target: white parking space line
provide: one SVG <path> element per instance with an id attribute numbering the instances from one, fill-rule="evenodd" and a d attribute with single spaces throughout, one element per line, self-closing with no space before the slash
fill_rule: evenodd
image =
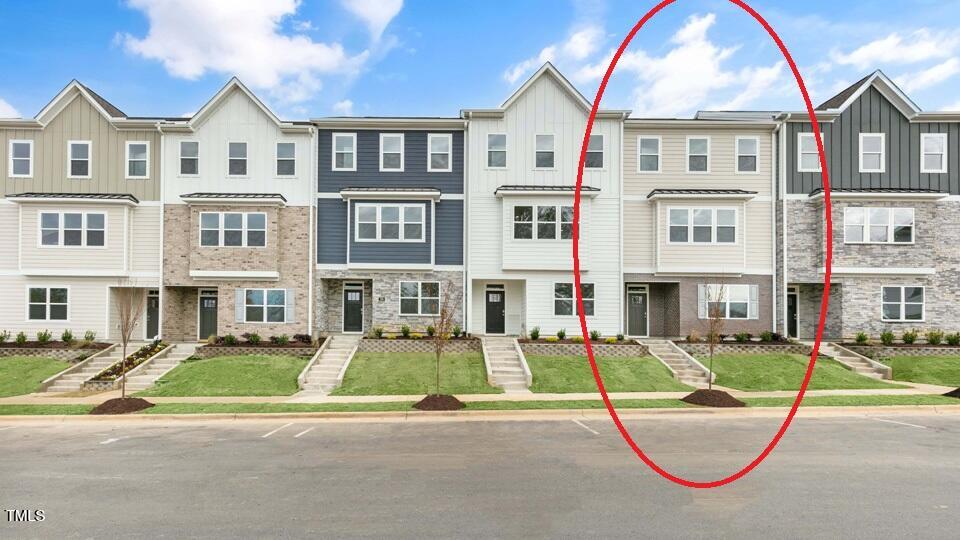
<path id="1" fill-rule="evenodd" d="M 19 426 L 6 426 L 8 427 L 4 427 L 0 428 L 0 431 L 3 431 L 13 429 Z"/>
<path id="2" fill-rule="evenodd" d="M 294 425 L 292 423 L 288 423 L 267 433 L 261 436 L 263 438 L 267 438 L 283 429 L 292 425 Z"/>
<path id="3" fill-rule="evenodd" d="M 315 429 L 315 427 L 311 427 L 307 429 L 294 435 L 294 438 L 298 438 Z"/>
<path id="4" fill-rule="evenodd" d="M 595 435 L 600 435 L 600 433 L 576 419 L 572 419 L 572 423 L 573 422 L 584 429 L 594 434 Z"/>
<path id="5" fill-rule="evenodd" d="M 928 427 L 920 425 L 892 420 L 879 418 L 875 418 L 871 417 L 871 419 L 880 422 L 890 423 L 900 425 L 922 429 L 928 429 Z"/>
<path id="6" fill-rule="evenodd" d="M 105 445 L 113 443 L 121 440 L 123 438 L 110 438 L 100 442 L 101 445 Z"/>

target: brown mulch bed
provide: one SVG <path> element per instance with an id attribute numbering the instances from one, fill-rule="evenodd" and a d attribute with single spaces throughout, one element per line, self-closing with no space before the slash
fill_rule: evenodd
<path id="1" fill-rule="evenodd" d="M 550 345 L 559 344 L 566 344 L 583 345 L 585 342 L 578 342 L 568 338 L 568 339 L 553 341 L 547 341 L 546 339 L 542 338 L 535 340 L 527 338 L 521 338 L 516 341 L 522 344 L 546 344 Z M 626 339 L 612 343 L 607 343 L 603 340 L 607 338 L 602 338 L 599 340 L 591 340 L 591 345 L 630 345 L 634 346 L 638 345 L 636 342 L 630 339 Z"/>
<path id="2" fill-rule="evenodd" d="M 942 396 L 956 398 L 960 399 L 960 388 L 958 388 L 944 394 Z"/>
<path id="3" fill-rule="evenodd" d="M 428 395 L 422 400 L 413 405 L 414 408 L 426 411 L 446 411 L 459 410 L 464 408 L 465 404 L 451 395 Z"/>
<path id="4" fill-rule="evenodd" d="M 692 393 L 682 398 L 680 400 L 690 404 L 712 407 L 746 407 L 745 403 L 735 398 L 726 392 L 719 390 L 698 389 Z"/>
<path id="5" fill-rule="evenodd" d="M 20 349 L 63 349 L 86 350 L 101 350 L 106 348 L 111 344 L 96 342 L 87 343 L 80 341 L 76 341 L 68 344 L 62 341 L 50 341 L 45 343 L 41 343 L 36 341 L 27 341 L 21 345 L 13 341 L 0 344 L 0 348 L 9 349 L 7 348 Z"/>
<path id="6" fill-rule="evenodd" d="M 115 398 L 106 401 L 94 408 L 89 414 L 96 415 L 103 415 L 124 414 L 136 412 L 155 406 L 153 404 L 141 398 L 128 397 L 126 398 Z"/>

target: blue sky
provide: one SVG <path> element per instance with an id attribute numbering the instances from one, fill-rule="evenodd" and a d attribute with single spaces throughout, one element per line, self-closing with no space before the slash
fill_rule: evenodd
<path id="1" fill-rule="evenodd" d="M 371 115 L 456 116 L 461 108 L 497 106 L 545 60 L 551 60 L 592 100 L 610 52 L 654 1 L 576 1 L 294 0 L 133 0 L 89 2 L 0 0 L 0 60 L 6 76 L 0 77 L 0 116 L 34 116 L 71 78 L 79 79 L 131 115 L 177 116 L 194 112 L 235 73 L 283 117 L 294 119 L 346 114 Z M 653 20 L 634 41 L 609 86 L 604 106 L 634 110 L 634 116 L 685 117 L 702 108 L 796 110 L 803 107 L 789 72 L 773 43 L 750 17 L 724 0 L 681 0 Z M 820 101 L 878 67 L 891 77 L 925 110 L 960 110 L 960 0 L 809 0 L 804 2 L 756 0 L 751 4 L 775 26 L 797 61 L 816 101 Z"/>

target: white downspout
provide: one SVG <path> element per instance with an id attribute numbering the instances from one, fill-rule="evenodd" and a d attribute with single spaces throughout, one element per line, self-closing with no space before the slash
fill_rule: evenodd
<path id="1" fill-rule="evenodd" d="M 782 120 L 782 124 L 783 128 L 780 132 L 781 149 L 780 156 L 780 195 L 782 199 L 781 225 L 782 229 L 782 273 L 781 278 L 784 301 L 782 304 L 783 335 L 788 335 L 787 307 L 786 296 L 788 281 L 788 271 L 787 267 L 788 253 L 787 205 L 789 200 L 786 193 L 786 172 L 787 162 L 786 157 L 788 141 L 786 140 L 788 129 L 787 130 L 788 123 L 792 116 L 792 113 L 786 113 Z"/>

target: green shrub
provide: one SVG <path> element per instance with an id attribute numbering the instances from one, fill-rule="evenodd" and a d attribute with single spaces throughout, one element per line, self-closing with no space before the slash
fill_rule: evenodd
<path id="1" fill-rule="evenodd" d="M 945 339 L 948 345 L 955 346 L 960 345 L 960 332 L 956 332 L 951 334 L 946 335 Z"/>
<path id="2" fill-rule="evenodd" d="M 27 341 L 27 335 L 22 331 L 17 334 L 15 340 L 18 345 L 22 345 L 26 343 Z"/>
<path id="3" fill-rule="evenodd" d="M 609 337 L 604 340 L 604 342 L 607 344 L 615 344 L 619 341 L 621 341 L 614 337 Z"/>
<path id="4" fill-rule="evenodd" d="M 601 337 L 601 333 L 599 331 L 595 330 L 591 330 L 589 334 L 592 341 L 599 341 Z"/>
<path id="5" fill-rule="evenodd" d="M 47 344 L 51 339 L 52 335 L 49 330 L 44 330 L 37 332 L 36 337 L 37 342 L 41 344 Z"/>
<path id="6" fill-rule="evenodd" d="M 916 339 L 917 339 L 918 335 L 917 331 L 913 330 L 908 330 L 910 331 L 905 331 L 902 335 L 902 339 L 903 343 L 907 344 L 911 344 L 915 343 Z"/>
<path id="7" fill-rule="evenodd" d="M 375 338 L 379 339 L 383 338 L 384 333 L 384 329 L 383 328 L 378 326 L 378 327 L 373 328 L 372 332 Z"/>
<path id="8" fill-rule="evenodd" d="M 397 339 L 397 336 L 392 334 L 385 337 L 389 340 L 393 340 Z"/>
<path id="9" fill-rule="evenodd" d="M 888 330 L 881 333 L 880 338 L 882 344 L 886 346 L 892 345 L 895 338 L 894 333 Z"/>
<path id="10" fill-rule="evenodd" d="M 616 341 L 623 341 L 625 338 L 623 334 L 622 333 L 618 333 L 616 336 Z"/>
<path id="11" fill-rule="evenodd" d="M 534 340 L 538 340 L 540 336 L 540 329 L 539 327 L 535 327 L 531 329 L 530 334 L 530 339 Z"/>
<path id="12" fill-rule="evenodd" d="M 401 333 L 404 338 L 409 338 L 411 333 L 411 330 L 409 326 L 405 325 L 404 324 L 401 328 Z"/>
<path id="13" fill-rule="evenodd" d="M 759 334 L 760 341 L 765 343 L 769 343 L 773 341 L 774 340 L 774 336 L 772 332 L 768 331 L 764 331 Z"/>
<path id="14" fill-rule="evenodd" d="M 574 336 L 570 338 L 573 343 L 581 344 L 585 341 L 583 337 L 581 336 Z"/>
<path id="15" fill-rule="evenodd" d="M 226 334 L 228 335 L 223 336 L 223 344 L 230 346 L 236 346 L 239 340 L 235 335 L 231 334 Z"/>
<path id="16" fill-rule="evenodd" d="M 424 337 L 423 334 L 419 333 L 410 333 L 408 337 L 411 339 L 416 340 L 422 339 Z"/>
<path id="17" fill-rule="evenodd" d="M 289 336 L 285 334 L 280 334 L 282 335 L 272 336 L 270 340 L 272 344 L 279 345 L 283 346 L 288 344 L 290 340 Z"/>
<path id="18" fill-rule="evenodd" d="M 556 335 L 559 340 L 561 340 L 565 339 L 566 335 L 566 333 L 565 329 L 561 329 L 557 331 Z"/>
<path id="19" fill-rule="evenodd" d="M 248 343 L 254 346 L 260 344 L 261 340 L 262 340 L 260 335 L 256 333 L 246 333 L 241 337 L 244 337 Z"/>
<path id="20" fill-rule="evenodd" d="M 867 344 L 869 340 L 869 335 L 864 332 L 858 332 L 856 335 L 855 340 L 857 344 L 863 345 Z"/>
<path id="21" fill-rule="evenodd" d="M 925 335 L 926 342 L 930 345 L 939 345 L 942 343 L 944 336 L 944 332 L 941 330 L 929 330 Z"/>
<path id="22" fill-rule="evenodd" d="M 459 325 L 455 325 L 452 329 L 452 334 L 454 338 L 459 338 L 463 332 L 462 331 L 461 327 Z"/>
<path id="23" fill-rule="evenodd" d="M 74 341 L 74 337 L 71 330 L 65 329 L 61 335 L 61 341 L 67 344 L 72 344 Z"/>
<path id="24" fill-rule="evenodd" d="M 552 343 L 555 343 L 560 341 L 560 338 L 556 336 L 549 336 L 545 338 L 545 341 Z"/>
<path id="25" fill-rule="evenodd" d="M 91 330 L 87 330 L 84 335 L 84 341 L 88 342 L 94 342 L 96 338 L 96 332 Z"/>
<path id="26" fill-rule="evenodd" d="M 748 332 L 739 332 L 734 335 L 734 338 L 737 343 L 745 343 L 751 340 L 751 336 Z"/>
<path id="27" fill-rule="evenodd" d="M 430 325 L 428 325 L 426 329 L 426 332 L 427 336 L 432 337 L 434 336 L 436 331 L 434 326 Z"/>
<path id="28" fill-rule="evenodd" d="M 11 332 L 3 330 L 5 331 L 0 332 L 0 344 L 6 343 L 10 338 L 10 333 Z"/>

